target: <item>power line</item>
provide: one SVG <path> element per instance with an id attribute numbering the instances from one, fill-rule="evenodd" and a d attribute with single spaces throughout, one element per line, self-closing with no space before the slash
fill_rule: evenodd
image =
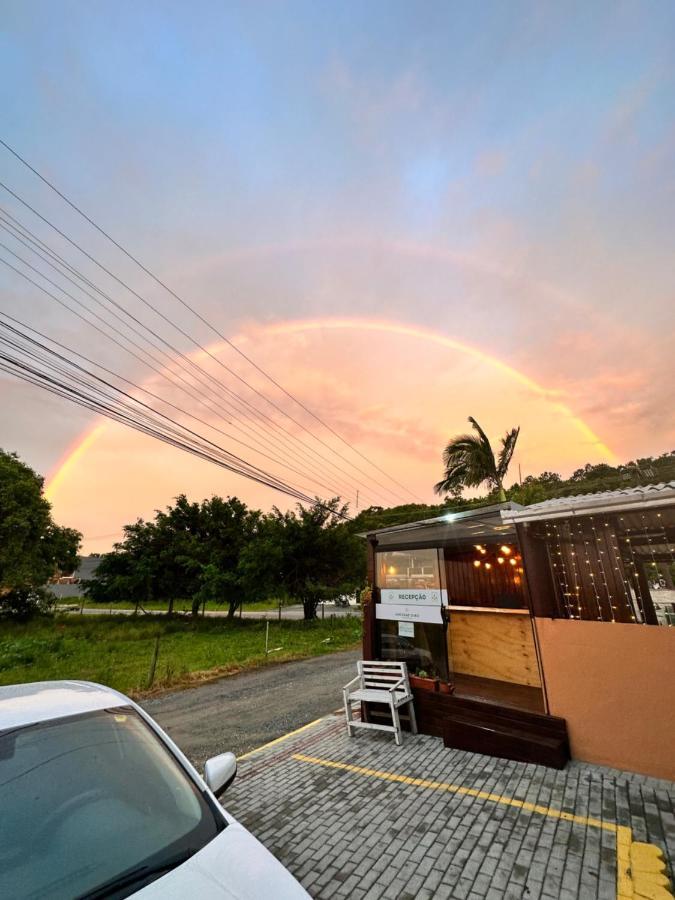
<path id="1" fill-rule="evenodd" d="M 354 463 L 349 461 L 333 447 L 312 431 L 232 369 L 199 342 L 100 262 L 81 246 L 45 217 L 4 183 L 0 181 L 0 186 L 35 215 L 52 228 L 61 236 L 103 271 L 136 297 L 161 318 L 231 375 L 310 436 L 360 473 L 369 478 L 380 487 L 400 500 L 400 496 L 390 488 L 387 488 Z M 42 180 L 95 228 L 144 270 L 148 271 L 134 257 L 118 244 L 47 180 L 34 169 L 0 138 L 0 143 L 4 146 Z M 198 317 L 203 318 L 184 301 L 176 295 L 149 271 L 149 275 Z M 224 340 L 229 346 L 234 347 L 245 359 L 249 359 L 214 327 L 209 325 L 212 331 Z M 270 380 L 276 384 L 274 380 L 255 364 L 250 362 Z M 289 394 L 300 407 L 304 405 Z M 392 477 L 384 473 L 391 481 L 398 484 Z M 400 485 L 408 493 L 415 497 L 408 489 Z M 351 447 L 346 441 L 340 437 L 341 441 Z M 359 451 L 354 450 L 358 455 L 363 456 Z M 320 419 L 310 412 L 314 418 Z M 368 460 L 375 468 L 379 468 Z"/>
<path id="2" fill-rule="evenodd" d="M 284 482 L 269 473 L 250 464 L 171 418 L 154 410 L 143 402 L 25 334 L 15 327 L 0 323 L 3 328 L 15 337 L 0 337 L 0 343 L 21 354 L 18 358 L 0 352 L 0 368 L 22 379 L 96 411 L 115 420 L 194 454 L 243 476 L 305 502 L 315 502 L 302 489 Z M 35 367 L 35 361 L 41 365 L 42 369 Z"/>
<path id="3" fill-rule="evenodd" d="M 51 256 L 58 258 L 60 262 L 101 295 L 171 349 L 177 356 L 182 358 L 193 368 L 201 373 L 238 402 L 249 409 L 296 442 L 305 450 L 309 452 L 323 463 L 328 465 L 355 481 L 359 485 L 369 490 L 368 486 L 336 463 L 325 457 L 278 423 L 199 366 L 187 356 L 130 313 L 121 305 L 65 261 L 57 254 L 50 250 Z M 280 407 L 226 366 L 207 349 L 169 319 L 141 295 L 119 278 L 49 220 L 1 181 L 0 186 L 46 224 L 105 272 L 133 295 L 139 299 L 158 316 L 168 323 L 216 362 L 255 393 L 301 428 L 357 471 L 362 472 L 360 468 L 351 463 L 322 440 L 318 438 L 303 425 L 289 415 Z M 382 484 L 371 477 L 373 482 L 385 490 L 392 496 L 400 500 L 400 496 L 390 488 L 385 488 Z M 72 278 L 59 271 L 60 276 L 67 278 L 72 284 Z M 19 223 L 22 229 L 30 235 L 30 230 Z M 18 222 L 12 215 L 3 210 L 5 215 Z M 42 261 L 47 263 L 54 268 L 54 264 L 42 258 Z M 39 243 L 46 247 L 43 241 Z M 355 488 L 349 487 L 352 492 Z M 83 290 L 79 284 L 78 289 Z"/>
<path id="4" fill-rule="evenodd" d="M 29 331 L 56 346 L 70 355 L 78 358 L 126 384 L 131 388 L 142 392 L 182 414 L 228 438 L 268 460 L 305 478 L 307 474 L 296 468 L 287 464 L 240 440 L 236 437 L 163 398 L 144 387 L 111 370 L 72 348 L 67 346 L 0 310 L 0 316 Z M 314 479 L 310 479 L 316 484 L 329 491 L 333 490 L 327 485 Z"/>
<path id="5" fill-rule="evenodd" d="M 172 363 L 180 364 L 182 369 L 194 378 L 194 373 L 190 372 L 179 362 L 181 358 L 192 364 L 189 358 L 130 313 L 120 304 L 70 266 L 64 260 L 61 265 L 66 265 L 79 277 L 110 302 L 117 309 L 121 310 L 135 322 L 172 350 L 177 358 L 175 360 L 153 341 L 143 335 L 135 326 L 126 324 L 114 310 L 109 311 L 114 318 L 121 322 L 133 332 L 149 343 Z M 129 342 L 142 353 L 146 354 L 156 363 L 161 366 L 162 362 L 158 360 L 142 346 L 119 330 L 116 326 L 108 322 L 95 312 L 89 309 L 85 303 L 75 297 L 47 276 L 40 270 L 24 259 L 4 244 L 0 243 L 0 246 L 25 265 L 92 315 L 99 321 L 111 328 L 124 340 Z M 330 460 L 325 459 L 312 448 L 308 448 L 294 435 L 284 429 L 263 413 L 223 385 L 218 380 L 213 378 L 199 366 L 195 366 L 196 371 L 210 377 L 218 387 L 225 391 L 245 407 L 243 411 L 247 418 L 252 421 L 246 410 L 251 409 L 272 426 L 281 428 L 283 434 L 298 442 L 301 448 L 308 450 L 322 462 L 326 463 L 351 478 L 350 474 Z M 36 249 L 30 246 L 10 231 L 9 233 L 25 247 L 35 253 L 42 262 L 48 265 L 84 294 L 105 309 L 105 307 L 97 297 L 95 297 L 83 288 L 68 275 L 59 270 L 54 263 L 40 255 Z M 283 441 L 273 434 L 272 439 L 264 430 L 266 426 L 260 426 L 256 423 L 249 425 L 245 423 L 232 422 L 230 419 L 224 418 L 227 423 L 240 430 L 255 430 L 268 442 L 271 438 L 285 453 L 290 449 L 295 450 L 285 439 Z M 101 329 L 95 326 L 57 298 L 49 291 L 5 260 L 0 260 L 6 265 L 57 302 L 102 333 Z M 123 349 L 148 366 L 171 383 L 171 378 L 162 370 L 148 363 L 136 353 L 123 346 L 115 339 L 106 334 L 106 336 Z M 240 411 L 235 409 L 223 407 L 222 402 L 218 397 L 217 408 L 228 414 L 240 415 Z M 207 405 L 201 398 L 183 386 L 180 388 L 203 405 Z M 189 384 L 179 372 L 172 372 L 171 374 L 180 380 L 184 385 Z M 316 476 L 316 469 L 314 463 L 305 462 L 305 466 Z M 0 227 L 7 230 L 7 223 L 0 217 Z M 343 494 L 343 488 L 337 490 L 330 488 L 333 493 Z M 202 386 L 213 393 L 213 388 L 201 382 Z M 209 407 L 213 412 L 213 403 L 209 399 Z M 349 489 L 352 493 L 356 489 L 349 484 Z M 19 223 L 24 230 L 30 235 L 30 231 Z M 13 219 L 10 214 L 2 209 L 3 213 Z M 326 473 L 322 471 L 319 476 L 323 477 Z M 57 254 L 52 254 L 60 260 Z"/>

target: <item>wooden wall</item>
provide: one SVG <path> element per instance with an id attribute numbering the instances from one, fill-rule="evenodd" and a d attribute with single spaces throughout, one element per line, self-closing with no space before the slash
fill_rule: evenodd
<path id="1" fill-rule="evenodd" d="M 454 672 L 534 687 L 541 687 L 539 672 L 530 616 L 512 612 L 464 611 L 451 610 L 448 631 L 448 649 Z"/>

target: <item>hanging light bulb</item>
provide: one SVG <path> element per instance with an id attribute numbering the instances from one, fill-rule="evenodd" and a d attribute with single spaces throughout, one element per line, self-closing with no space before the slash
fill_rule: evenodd
<path id="1" fill-rule="evenodd" d="M 516 566 L 517 565 L 517 561 L 515 558 L 511 558 L 510 560 L 509 558 L 509 562 L 512 566 Z"/>
<path id="2" fill-rule="evenodd" d="M 488 562 L 485 563 L 485 568 L 488 570 L 492 568 L 492 564 Z"/>
<path id="3" fill-rule="evenodd" d="M 511 549 L 508 545 L 503 545 L 499 548 L 503 554 L 507 556 L 511 554 L 512 550 Z"/>
<path id="4" fill-rule="evenodd" d="M 497 561 L 500 565 L 503 564 L 504 564 L 504 557 L 500 556 L 498 558 L 497 556 Z"/>
<path id="5" fill-rule="evenodd" d="M 477 559 L 473 561 L 473 565 L 477 568 L 481 566 L 481 561 Z"/>

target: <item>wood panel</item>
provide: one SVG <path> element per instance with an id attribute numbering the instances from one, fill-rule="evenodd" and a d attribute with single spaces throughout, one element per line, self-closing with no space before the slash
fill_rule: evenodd
<path id="1" fill-rule="evenodd" d="M 541 686 L 530 617 L 481 610 L 480 612 L 452 612 L 448 629 L 448 648 L 454 672 L 535 687 Z"/>

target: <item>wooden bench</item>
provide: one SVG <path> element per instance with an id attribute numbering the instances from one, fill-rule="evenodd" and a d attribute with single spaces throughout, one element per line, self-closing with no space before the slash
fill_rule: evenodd
<path id="1" fill-rule="evenodd" d="M 343 696 L 348 734 L 351 738 L 354 728 L 362 728 L 394 732 L 396 745 L 402 744 L 402 732 L 398 708 L 408 704 L 412 734 L 416 734 L 417 730 L 412 693 L 409 682 L 407 667 L 404 662 L 367 660 L 357 662 L 358 675 L 343 688 Z M 377 724 L 353 719 L 352 702 L 382 703 L 388 706 L 391 713 L 392 725 Z"/>

